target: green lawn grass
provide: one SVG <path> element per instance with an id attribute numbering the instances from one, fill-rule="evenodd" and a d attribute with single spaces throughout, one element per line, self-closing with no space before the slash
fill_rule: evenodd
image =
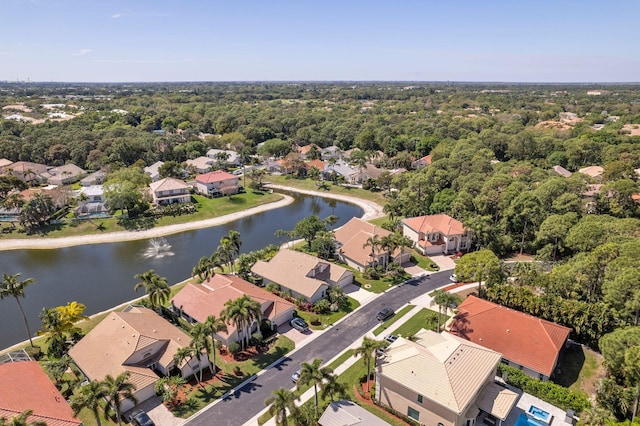
<path id="1" fill-rule="evenodd" d="M 298 311 L 298 315 L 304 319 L 309 325 L 311 329 L 320 330 L 334 324 L 339 320 L 360 306 L 360 303 L 354 298 L 347 296 L 349 303 L 349 308 L 335 312 L 331 312 L 327 314 L 322 314 L 322 315 L 311 312 L 302 311 Z M 320 324 L 316 325 L 313 324 L 314 320 L 319 320 Z"/>
<path id="2" fill-rule="evenodd" d="M 416 262 L 417 266 L 428 271 L 438 271 L 439 267 L 428 257 L 421 254 L 414 249 L 412 252 L 411 257 L 412 261 Z"/>
<path id="3" fill-rule="evenodd" d="M 280 200 L 283 196 L 276 194 L 248 192 L 234 195 L 230 198 L 222 197 L 212 199 L 197 195 L 192 195 L 192 201 L 196 203 L 197 213 L 178 216 L 166 216 L 158 219 L 148 218 L 139 218 L 140 226 L 147 227 L 155 227 L 186 223 L 217 217 Z M 110 232 L 123 231 L 127 228 L 118 223 L 118 218 L 103 218 L 73 222 L 59 225 L 53 225 L 43 228 L 41 232 L 30 235 L 23 232 L 12 232 L 6 238 L 40 238 L 44 236 L 56 238 L 83 235 L 96 235 Z"/>
<path id="4" fill-rule="evenodd" d="M 404 337 L 409 337 L 414 335 L 421 329 L 433 330 L 434 332 L 437 328 L 437 318 L 438 312 L 425 308 L 423 308 L 395 330 L 394 334 L 403 336 Z M 441 317 L 441 322 L 444 323 L 450 317 L 443 315 Z"/>
<path id="5" fill-rule="evenodd" d="M 387 329 L 411 310 L 416 306 L 414 305 L 407 305 L 399 311 L 395 313 L 395 315 L 385 321 L 378 327 L 373 331 L 373 335 L 377 336 Z"/>

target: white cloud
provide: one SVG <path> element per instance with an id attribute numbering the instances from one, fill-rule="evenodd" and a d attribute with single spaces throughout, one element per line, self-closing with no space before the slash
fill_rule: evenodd
<path id="1" fill-rule="evenodd" d="M 116 13 L 110 16 L 114 19 L 117 19 L 125 15 L 123 14 L 125 13 Z"/>
<path id="2" fill-rule="evenodd" d="M 93 49 L 81 49 L 77 52 L 72 54 L 72 56 L 82 56 L 87 54 L 93 51 L 91 50 Z"/>

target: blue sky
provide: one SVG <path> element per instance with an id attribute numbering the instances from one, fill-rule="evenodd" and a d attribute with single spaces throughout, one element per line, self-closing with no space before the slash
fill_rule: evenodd
<path id="1" fill-rule="evenodd" d="M 99 82 L 145 81 L 259 81 L 358 80 L 560 82 L 640 82 L 640 0 L 605 1 L 575 0 L 458 0 L 421 1 L 245 0 L 153 0 L 0 0 L 0 80 Z"/>

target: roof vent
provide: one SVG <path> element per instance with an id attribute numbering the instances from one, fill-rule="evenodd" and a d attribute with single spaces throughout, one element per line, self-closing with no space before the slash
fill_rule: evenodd
<path id="1" fill-rule="evenodd" d="M 153 333 L 156 333 L 156 330 L 154 328 Z"/>
<path id="2" fill-rule="evenodd" d="M 479 341 L 482 341 L 484 339 L 480 338 L 479 337 Z"/>
<path id="3" fill-rule="evenodd" d="M 510 331 L 510 329 L 506 329 L 506 332 L 509 333 Z"/>

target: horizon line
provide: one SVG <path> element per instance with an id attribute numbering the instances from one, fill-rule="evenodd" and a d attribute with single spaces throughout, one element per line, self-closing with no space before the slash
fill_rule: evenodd
<path id="1" fill-rule="evenodd" d="M 0 84 L 211 84 L 228 83 L 235 84 L 266 83 L 275 84 L 298 83 L 319 83 L 323 84 L 348 83 L 408 83 L 431 84 L 490 84 L 541 85 L 587 85 L 591 84 L 604 85 L 639 85 L 640 81 L 527 81 L 475 80 L 365 80 L 257 80 L 168 80 L 146 81 L 141 80 L 125 81 L 56 81 L 58 80 L 44 81 L 30 80 L 0 80 Z"/>

